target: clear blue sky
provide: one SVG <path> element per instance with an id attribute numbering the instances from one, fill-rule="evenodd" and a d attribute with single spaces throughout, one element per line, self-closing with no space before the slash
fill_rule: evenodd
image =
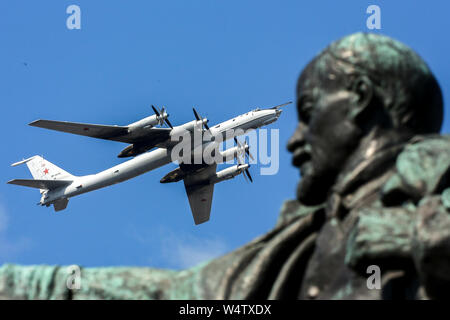
<path id="1" fill-rule="evenodd" d="M 371 3 L 381 6 L 382 33 L 397 38 L 415 49 L 427 61 L 440 83 L 446 102 L 450 92 L 450 43 L 447 35 L 450 30 L 450 5 L 443 1 L 231 1 L 69 1 L 1 1 L 0 9 L 0 102 L 3 118 L 0 128 L 3 140 L 0 164 L 0 263 L 10 262 L 24 264 L 77 264 L 85 266 L 133 265 L 166 268 L 183 268 L 234 249 L 273 228 L 283 201 L 294 197 L 298 175 L 284 146 L 297 124 L 294 106 L 286 108 L 279 121 L 269 127 L 280 129 L 280 172 L 273 176 L 259 176 L 257 167 L 252 167 L 255 183 L 249 186 L 241 177 L 216 185 L 210 222 L 195 227 L 182 183 L 161 185 L 159 181 L 174 165 L 164 167 L 124 183 L 71 199 L 67 210 L 57 214 L 52 209 L 38 206 L 39 194 L 36 190 L 7 185 L 9 179 L 31 177 L 26 166 L 11 168 L 10 164 L 23 158 L 38 154 L 76 175 L 95 173 L 123 161 L 115 157 L 125 145 L 28 127 L 28 123 L 38 118 L 123 125 L 152 114 L 150 104 L 168 107 L 172 124 L 180 124 L 194 119 L 191 110 L 193 105 L 214 124 L 259 106 L 264 107 L 295 99 L 295 83 L 300 71 L 310 59 L 331 41 L 356 31 L 366 31 L 366 9 Z M 78 4 L 82 11 L 82 30 L 66 29 L 66 6 Z M 449 132 L 450 122 L 446 106 L 443 132 Z"/>

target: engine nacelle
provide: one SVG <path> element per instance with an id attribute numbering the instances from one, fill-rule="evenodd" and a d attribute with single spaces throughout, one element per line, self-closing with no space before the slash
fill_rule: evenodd
<path id="1" fill-rule="evenodd" d="M 208 122 L 208 120 L 207 119 L 203 119 L 198 121 L 196 120 L 191 121 L 179 126 L 174 127 L 172 131 L 171 132 L 171 136 L 183 136 L 183 134 L 189 134 L 192 132 L 196 129 L 200 131 L 202 130 L 202 123 L 204 124 Z"/>
<path id="2" fill-rule="evenodd" d="M 153 148 L 155 146 L 147 145 L 136 145 L 132 144 L 123 149 L 118 155 L 118 158 L 123 158 L 136 156 L 149 150 Z"/>
<path id="3" fill-rule="evenodd" d="M 160 180 L 160 183 L 168 183 L 177 182 L 183 179 L 186 175 L 181 169 L 181 168 L 178 167 L 167 174 Z"/>
<path id="4" fill-rule="evenodd" d="M 159 118 L 158 117 L 157 115 L 153 115 L 140 120 L 136 122 L 132 123 L 128 125 L 129 131 L 130 132 L 132 132 L 153 127 L 157 125 L 161 125 L 161 121 L 160 119 L 168 116 L 164 111 L 164 114 Z"/>
<path id="5" fill-rule="evenodd" d="M 209 165 L 201 164 L 195 164 L 185 165 L 181 163 L 179 167 L 173 170 L 164 176 L 160 181 L 160 183 L 168 183 L 177 182 L 185 178 L 186 176 L 194 174 L 206 168 Z"/>
<path id="6" fill-rule="evenodd" d="M 232 160 L 243 154 L 245 151 L 249 149 L 249 146 L 246 144 L 242 147 L 241 148 L 237 146 L 227 149 L 222 152 L 221 153 L 222 158 L 222 162 L 224 162 Z"/>
<path id="7" fill-rule="evenodd" d="M 250 166 L 247 164 L 243 164 L 239 165 L 235 165 L 222 170 L 209 177 L 204 180 L 203 179 L 198 181 L 199 184 L 213 184 L 234 178 L 236 175 L 240 174 Z M 173 170 L 164 176 L 160 181 L 160 183 L 168 183 L 177 182 L 185 178 L 186 176 L 194 174 L 206 168 L 208 166 L 203 164 L 197 165 L 188 165 L 183 169 L 179 167 Z M 180 165 L 183 166 L 183 164 Z"/>
<path id="8" fill-rule="evenodd" d="M 240 165 L 235 165 L 222 170 L 218 172 L 214 176 L 210 178 L 210 183 L 216 184 L 216 183 L 231 179 L 240 174 L 246 169 L 250 166 L 247 164 L 242 164 Z"/>

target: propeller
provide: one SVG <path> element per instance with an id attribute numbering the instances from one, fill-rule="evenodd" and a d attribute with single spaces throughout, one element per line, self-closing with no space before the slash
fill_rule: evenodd
<path id="1" fill-rule="evenodd" d="M 198 112 L 194 109 L 196 108 L 193 108 L 193 112 L 195 117 L 197 121 L 201 121 L 203 126 L 205 127 L 205 129 L 209 131 L 210 129 L 207 123 L 208 122 L 207 118 L 205 123 L 204 119 L 197 113 Z"/>
<path id="2" fill-rule="evenodd" d="M 165 123 L 172 129 L 174 128 L 168 119 L 168 115 L 165 110 L 165 109 L 164 105 L 161 110 L 159 110 L 153 105 L 151 105 L 152 108 L 155 113 L 160 124 L 161 125 Z"/>
<path id="3" fill-rule="evenodd" d="M 249 149 L 247 142 L 246 141 L 243 147 L 236 137 L 234 137 L 234 139 L 234 140 L 236 144 L 237 144 L 239 148 L 243 148 L 245 151 L 245 153 L 247 157 L 247 159 L 250 158 L 252 160 L 254 160 L 254 158 L 250 152 Z"/>
<path id="4" fill-rule="evenodd" d="M 240 144 L 236 137 L 234 137 L 234 140 L 236 144 L 237 144 L 239 148 L 244 150 L 248 160 L 249 156 L 252 160 L 254 159 L 249 150 L 249 148 L 247 142 L 243 145 Z M 252 184 L 253 182 L 253 180 L 251 175 L 248 169 L 250 168 L 250 164 L 248 164 L 248 166 L 245 170 L 244 168 L 243 175 L 244 179 L 248 182 L 248 178 Z M 241 165 L 242 164 L 239 156 L 239 154 L 237 158 L 239 165 Z"/>

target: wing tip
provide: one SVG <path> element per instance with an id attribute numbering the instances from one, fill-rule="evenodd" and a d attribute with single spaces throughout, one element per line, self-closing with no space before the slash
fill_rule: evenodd
<path id="1" fill-rule="evenodd" d="M 203 218 L 205 217 L 199 219 L 195 219 L 194 217 L 194 221 L 195 225 L 199 225 L 209 221 L 210 219 L 209 215 L 207 218 Z"/>
<path id="2" fill-rule="evenodd" d="M 41 122 L 42 119 L 38 119 L 33 121 L 27 124 L 30 126 L 37 126 L 37 124 Z"/>

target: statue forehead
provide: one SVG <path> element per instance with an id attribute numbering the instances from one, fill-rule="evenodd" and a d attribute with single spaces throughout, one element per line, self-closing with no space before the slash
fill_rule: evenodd
<path id="1" fill-rule="evenodd" d="M 304 87 L 308 87 L 333 80 L 345 81 L 345 77 L 356 73 L 362 73 L 379 79 L 388 76 L 387 71 L 397 71 L 408 64 L 408 69 L 414 69 L 419 72 L 427 74 L 429 70 L 426 64 L 412 49 L 400 42 L 386 36 L 375 34 L 356 33 L 345 37 L 332 43 L 315 57 L 305 68 L 299 78 L 299 86 Z"/>
<path id="2" fill-rule="evenodd" d="M 313 91 L 317 93 L 322 89 L 328 89 L 344 83 L 344 80 L 335 67 L 334 62 L 329 58 L 322 54 L 314 59 L 305 67 L 300 75 L 297 86 L 297 94 L 301 95 L 303 90 L 307 90 L 309 92 Z"/>

